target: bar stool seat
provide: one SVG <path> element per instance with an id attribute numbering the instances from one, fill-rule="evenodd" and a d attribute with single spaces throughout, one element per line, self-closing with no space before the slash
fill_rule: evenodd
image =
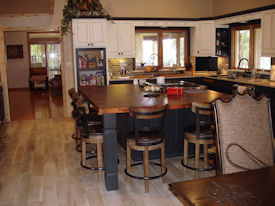
<path id="1" fill-rule="evenodd" d="M 184 173 L 187 173 L 187 168 L 195 171 L 195 176 L 194 174 L 195 179 L 199 178 L 199 171 L 206 171 L 213 170 L 216 168 L 208 165 L 208 161 L 210 158 L 214 159 L 208 153 L 208 146 L 213 145 L 214 141 L 214 127 L 212 123 L 212 112 L 210 104 L 204 104 L 193 102 L 191 110 L 195 114 L 196 124 L 188 126 L 184 129 L 184 158 L 181 162 L 184 167 Z M 188 155 L 189 151 L 189 143 L 195 144 L 195 155 Z M 188 165 L 188 159 L 195 157 L 195 162 L 194 167 Z M 201 157 L 203 157 L 204 161 L 204 167 L 202 168 L 199 167 L 199 161 Z M 200 148 L 201 144 L 203 147 L 203 155 L 204 156 L 200 156 Z"/>

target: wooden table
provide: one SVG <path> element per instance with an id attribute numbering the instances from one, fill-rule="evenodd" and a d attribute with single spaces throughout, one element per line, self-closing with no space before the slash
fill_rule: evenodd
<path id="1" fill-rule="evenodd" d="M 273 206 L 275 205 L 275 166 L 267 168 L 236 173 L 227 175 L 217 176 L 195 180 L 178 182 L 169 184 L 169 188 L 179 199 L 184 205 L 209 206 L 219 205 L 219 203 L 213 199 L 215 198 L 220 200 L 223 199 L 224 206 L 230 205 L 228 201 L 232 201 L 232 206 L 238 205 L 246 205 L 244 202 L 248 198 L 253 199 L 254 203 L 247 205 L 251 205 L 256 206 L 256 205 Z M 239 192 L 233 193 L 229 185 L 231 185 L 231 188 L 234 188 Z M 213 192 L 215 189 L 215 195 Z"/>
<path id="2" fill-rule="evenodd" d="M 164 94 L 154 98 L 143 97 L 145 92 L 138 86 L 127 84 L 114 85 L 97 87 L 79 87 L 79 92 L 95 107 L 99 114 L 103 115 L 104 127 L 104 159 L 105 181 L 106 190 L 118 190 L 117 161 L 117 142 L 116 119 L 116 113 L 127 113 L 129 112 L 128 108 L 132 106 L 137 107 L 147 107 L 168 104 L 170 109 L 190 108 L 193 101 L 200 102 L 210 102 L 214 99 L 220 97 L 226 98 L 228 95 L 214 91 L 206 90 L 191 94 L 185 93 L 179 96 L 168 96 Z"/>

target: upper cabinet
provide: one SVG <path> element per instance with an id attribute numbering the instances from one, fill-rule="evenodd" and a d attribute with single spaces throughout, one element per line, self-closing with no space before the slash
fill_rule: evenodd
<path id="1" fill-rule="evenodd" d="M 261 45 L 261 56 L 271 57 L 275 57 L 275 10 L 271 10 L 271 11 L 264 12 L 261 21 L 261 29 L 262 33 L 261 36 L 262 40 Z"/>
<path id="2" fill-rule="evenodd" d="M 133 24 L 133 23 L 125 21 L 109 21 L 108 24 L 108 47 L 107 51 L 109 59 L 110 58 L 135 58 L 135 28 Z"/>
<path id="3" fill-rule="evenodd" d="M 214 21 L 201 21 L 200 23 L 199 21 L 195 27 L 194 34 L 193 38 L 195 38 L 195 43 L 192 47 L 192 52 L 194 56 L 215 56 L 215 26 Z"/>
<path id="4" fill-rule="evenodd" d="M 77 47 L 95 47 L 93 48 L 103 47 L 105 48 L 107 44 L 107 20 L 105 19 L 73 19 L 72 22 L 73 34 L 73 38 L 74 46 Z"/>

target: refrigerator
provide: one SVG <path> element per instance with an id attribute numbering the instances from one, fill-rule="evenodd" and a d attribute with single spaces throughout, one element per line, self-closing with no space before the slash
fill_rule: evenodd
<path id="1" fill-rule="evenodd" d="M 106 84 L 106 49 L 104 48 L 76 48 L 75 51 L 76 64 L 77 86 L 102 86 Z"/>

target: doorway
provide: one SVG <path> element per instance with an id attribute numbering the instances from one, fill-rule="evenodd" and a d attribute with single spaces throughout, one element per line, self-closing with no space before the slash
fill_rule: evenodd
<path id="1" fill-rule="evenodd" d="M 5 46 L 10 45 L 22 45 L 23 49 L 23 58 L 11 59 L 7 59 L 7 69 L 8 89 L 9 95 L 10 115 L 11 121 L 18 120 L 40 119 L 55 118 L 63 118 L 63 105 L 61 73 L 61 57 L 59 37 L 59 32 L 38 32 L 16 31 L 10 31 L 8 32 L 4 32 Z"/>

